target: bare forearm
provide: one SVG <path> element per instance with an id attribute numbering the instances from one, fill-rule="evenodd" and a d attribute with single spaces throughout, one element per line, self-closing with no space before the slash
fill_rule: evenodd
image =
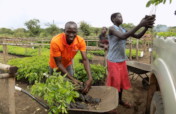
<path id="1" fill-rule="evenodd" d="M 129 37 L 141 28 L 141 25 L 138 25 L 131 30 L 125 33 L 124 34 L 124 35 L 127 39 Z"/>
<path id="2" fill-rule="evenodd" d="M 72 75 L 71 77 L 71 73 L 70 75 L 69 73 L 66 69 L 62 64 L 57 64 L 58 67 L 60 71 L 64 73 L 65 74 L 67 74 L 67 77 L 70 79 L 74 79 Z"/>
<path id="3" fill-rule="evenodd" d="M 143 31 L 138 34 L 131 35 L 133 36 L 131 37 L 137 38 L 141 38 L 145 33 L 148 29 L 146 26 Z"/>
<path id="4" fill-rule="evenodd" d="M 114 27 L 110 27 L 109 33 L 111 36 L 111 34 L 116 36 L 121 39 L 126 39 L 132 35 L 138 30 L 142 27 L 141 26 L 139 23 L 139 25 L 135 27 L 131 30 L 127 32 L 124 33 L 116 30 Z"/>

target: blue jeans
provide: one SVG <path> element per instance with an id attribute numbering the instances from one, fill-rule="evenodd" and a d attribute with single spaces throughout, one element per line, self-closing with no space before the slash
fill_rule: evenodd
<path id="1" fill-rule="evenodd" d="M 74 75 L 73 66 L 72 64 L 67 67 L 66 68 L 67 72 L 72 75 L 70 76 L 73 76 Z M 53 70 L 50 66 L 49 68 L 49 74 L 52 75 L 53 75 Z M 61 75 L 63 75 L 65 74 L 61 72 Z"/>

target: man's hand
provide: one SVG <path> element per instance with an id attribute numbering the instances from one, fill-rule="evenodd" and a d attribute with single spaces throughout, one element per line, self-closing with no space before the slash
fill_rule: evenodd
<path id="1" fill-rule="evenodd" d="M 82 84 L 82 82 L 73 78 L 73 80 L 72 78 L 73 83 L 77 85 Z"/>
<path id="2" fill-rule="evenodd" d="M 141 21 L 139 25 L 143 27 L 148 27 L 146 26 L 152 27 L 154 23 L 155 19 L 155 16 L 145 16 Z"/>
<path id="3" fill-rule="evenodd" d="M 91 87 L 92 81 L 92 79 L 90 79 L 85 82 L 85 87 L 83 91 L 83 93 L 87 93 Z"/>

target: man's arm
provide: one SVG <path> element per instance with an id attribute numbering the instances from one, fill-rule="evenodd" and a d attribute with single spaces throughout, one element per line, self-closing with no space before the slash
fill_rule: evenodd
<path id="1" fill-rule="evenodd" d="M 139 24 L 131 30 L 127 32 L 124 33 L 120 31 L 117 31 L 112 25 L 109 29 L 109 35 L 114 35 L 121 39 L 126 39 L 131 36 L 135 34 L 135 32 L 139 30 L 141 27 L 152 26 L 154 21 L 153 18 L 151 21 L 151 17 L 147 17 L 143 18 Z"/>
<path id="2" fill-rule="evenodd" d="M 133 37 L 138 39 L 142 37 L 148 29 L 148 27 L 146 27 L 142 30 L 144 31 L 139 32 L 141 33 L 130 35 Z"/>
<path id="3" fill-rule="evenodd" d="M 66 69 L 61 62 L 62 57 L 61 56 L 59 57 L 54 57 L 54 59 L 58 68 L 59 68 L 59 70 L 65 74 L 67 74 L 67 77 L 72 80 L 75 84 L 80 83 L 80 81 L 79 81 L 74 78 L 73 79 L 73 75 L 72 77 L 71 75 Z"/>
<path id="4" fill-rule="evenodd" d="M 109 29 L 109 35 L 113 35 L 121 39 L 126 39 L 133 34 L 142 27 L 140 26 L 142 25 L 139 25 L 137 26 L 131 30 L 127 32 L 124 33 L 120 31 L 117 31 L 112 25 Z"/>
<path id="5" fill-rule="evenodd" d="M 85 69 L 87 73 L 88 79 L 85 83 L 86 85 L 85 86 L 85 90 L 84 88 L 83 92 L 88 92 L 91 86 L 92 80 L 93 80 L 92 77 L 91 73 L 90 66 L 87 56 L 86 51 L 81 51 L 82 58 L 84 66 Z"/>

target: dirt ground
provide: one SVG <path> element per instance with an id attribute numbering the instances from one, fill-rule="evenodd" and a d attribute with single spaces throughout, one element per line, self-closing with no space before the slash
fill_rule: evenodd
<path id="1" fill-rule="evenodd" d="M 130 76 L 132 88 L 131 88 L 128 90 L 124 90 L 123 97 L 124 100 L 130 102 L 133 106 L 134 107 L 129 109 L 124 107 L 120 105 L 119 105 L 116 111 L 116 114 L 145 114 L 145 108 L 147 96 L 147 90 L 143 88 L 142 83 L 142 81 L 140 77 L 136 75 L 132 75 L 132 76 Z M 16 114 L 47 114 L 47 111 L 35 101 L 33 100 L 25 94 L 17 91 L 15 93 L 16 102 L 15 100 L 16 106 Z M 149 57 L 149 53 L 146 53 L 144 57 L 138 59 L 140 60 L 137 61 L 145 63 L 149 63 L 150 61 Z M 18 82 L 16 82 L 16 86 L 17 85 L 22 88 L 28 91 L 29 91 L 29 86 L 26 84 Z M 94 58 L 98 59 L 99 60 L 104 60 L 104 57 L 99 57 L 95 56 Z M 133 76 L 133 80 L 132 79 Z M 103 65 L 103 62 L 102 63 Z"/>
<path id="2" fill-rule="evenodd" d="M 145 114 L 146 101 L 147 97 L 147 89 L 144 88 L 142 84 L 142 77 L 141 79 L 138 75 L 134 74 L 135 75 L 130 75 L 129 77 L 131 81 L 132 88 L 131 88 L 128 90 L 124 90 L 123 95 L 123 99 L 133 105 L 133 107 L 131 108 L 126 108 L 120 105 L 118 107 L 115 111 L 112 111 L 113 113 L 118 114 Z M 150 54 L 149 52 L 145 52 L 143 57 L 142 57 L 137 60 L 134 57 L 134 61 L 142 62 L 143 63 L 150 64 Z M 104 64 L 104 57 L 99 57 L 95 56 L 94 59 L 93 63 L 97 64 L 97 60 L 101 60 L 100 64 Z M 141 76 L 144 78 L 147 76 L 143 75 Z M 148 77 L 150 74 L 151 73 L 147 73 Z M 131 72 L 128 73 L 131 74 Z"/>
<path id="3" fill-rule="evenodd" d="M 120 105 L 119 105 L 117 109 L 117 114 L 145 114 L 145 110 L 147 97 L 147 90 L 145 89 L 144 88 L 142 84 L 142 78 L 141 78 L 137 75 L 132 75 L 130 76 L 131 82 L 132 88 L 131 88 L 128 90 L 124 90 L 123 97 L 124 100 L 130 102 L 133 106 L 134 107 L 129 109 L 124 107 Z M 139 58 L 138 62 L 147 63 L 145 64 L 150 64 L 150 53 L 148 52 L 143 53 L 145 54 L 144 57 L 140 58 Z M 142 77 L 147 77 L 144 75 L 142 75 Z M 147 73 L 147 75 L 150 75 L 150 73 Z M 131 74 L 131 72 L 128 73 Z"/>

